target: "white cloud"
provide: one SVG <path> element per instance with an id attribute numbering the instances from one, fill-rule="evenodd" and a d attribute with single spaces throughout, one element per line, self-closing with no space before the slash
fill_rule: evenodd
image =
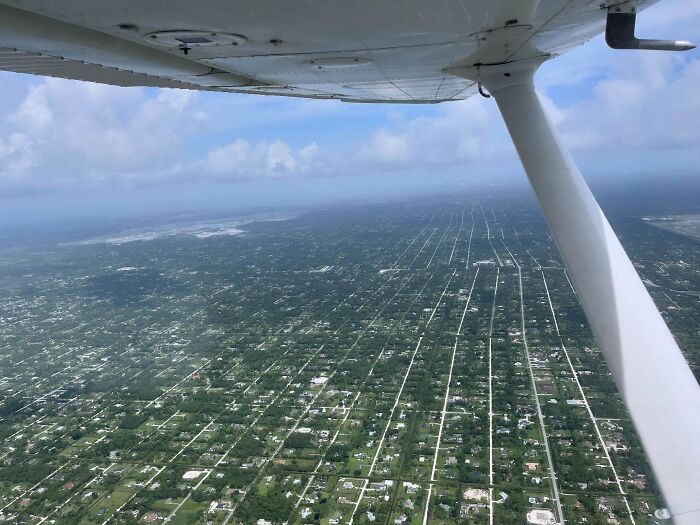
<path id="1" fill-rule="evenodd" d="M 477 97 L 468 100 L 445 104 L 439 107 L 434 117 L 420 117 L 409 121 L 375 131 L 365 143 L 360 145 L 356 158 L 364 168 L 400 169 L 472 162 L 481 163 L 495 161 L 512 154 L 512 146 L 505 141 L 505 129 L 493 101 L 485 101 Z"/>
<path id="2" fill-rule="evenodd" d="M 582 150 L 605 150 L 622 148 L 665 149 L 696 147 L 700 136 L 700 101 L 696 95 L 700 82 L 700 60 L 685 61 L 671 60 L 665 55 L 636 55 L 632 60 L 637 66 L 634 73 L 624 72 L 618 77 L 602 80 L 596 84 L 591 97 L 583 102 L 562 110 L 559 119 L 559 126 L 570 148 Z"/>
<path id="3" fill-rule="evenodd" d="M 172 182 L 186 177 L 229 181 L 257 178 L 272 178 L 312 173 L 320 155 L 320 147 L 314 141 L 295 149 L 285 139 L 249 140 L 234 136 L 229 144 L 217 145 L 210 135 L 225 130 L 228 137 L 232 134 L 221 122 L 238 124 L 240 115 L 205 103 L 207 95 L 181 90 L 128 89 L 49 78 L 40 80 L 29 87 L 13 109 L 0 118 L 5 121 L 4 134 L 0 130 L 0 193 L 9 193 L 104 186 L 143 185 Z M 270 117 L 270 108 L 291 107 L 299 101 L 266 99 L 267 105 L 255 102 L 251 105 Z M 279 117 L 284 120 L 300 118 L 309 113 L 310 101 L 302 101 L 296 115 L 289 109 Z M 258 98 L 231 95 L 223 96 L 234 100 Z"/>
<path id="4" fill-rule="evenodd" d="M 53 112 L 50 107 L 46 98 L 46 85 L 31 87 L 29 92 L 15 113 L 11 116 L 10 120 L 20 128 L 30 132 L 37 132 L 46 129 L 50 124 L 53 118 Z"/>
<path id="5" fill-rule="evenodd" d="M 309 172 L 317 154 L 318 146 L 314 143 L 295 151 L 288 144 L 280 140 L 264 141 L 253 143 L 243 139 L 238 139 L 234 142 L 211 150 L 203 161 L 194 162 L 191 169 L 201 177 L 215 178 L 221 180 L 244 180 L 258 178 L 272 178 L 295 175 Z"/>
<path id="6" fill-rule="evenodd" d="M 146 89 L 127 89 L 54 79 L 46 79 L 30 88 L 16 110 L 5 117 L 8 130 L 6 137 L 0 136 L 0 191 L 6 192 L 100 185 L 118 183 L 146 183 L 163 178 L 163 173 L 177 173 L 176 165 L 186 136 L 199 128 L 203 117 L 189 109 L 193 95 L 189 92 L 163 91 L 154 95 Z M 181 133 L 180 129 L 188 129 L 187 135 Z"/>

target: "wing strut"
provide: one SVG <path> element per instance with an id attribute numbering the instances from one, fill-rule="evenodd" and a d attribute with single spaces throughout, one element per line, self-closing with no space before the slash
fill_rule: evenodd
<path id="1" fill-rule="evenodd" d="M 561 142 L 543 108 L 533 85 L 533 77 L 542 60 L 480 67 L 480 78 L 497 102 L 531 184 L 538 198 L 581 303 L 637 430 L 676 525 L 700 524 L 700 388 L 677 344 L 631 262 L 570 155 Z M 465 68 L 455 73 L 470 78 L 474 73 Z"/>

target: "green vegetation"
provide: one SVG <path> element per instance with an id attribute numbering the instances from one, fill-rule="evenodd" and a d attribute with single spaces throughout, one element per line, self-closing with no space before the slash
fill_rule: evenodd
<path id="1" fill-rule="evenodd" d="M 455 200 L 366 207 L 351 210 L 309 213 L 293 220 L 246 224 L 244 235 L 201 238 L 184 235 L 130 243 L 63 245 L 27 253 L 4 253 L 0 260 L 6 280 L 0 291 L 0 364 L 3 376 L 0 386 L 0 506 L 11 523 L 111 524 L 174 523 L 332 525 L 422 525 L 472 525 L 489 523 L 491 510 L 496 524 L 524 523 L 533 509 L 556 514 L 555 485 L 567 523 L 645 523 L 662 502 L 636 435 L 589 330 L 539 212 L 522 200 Z M 693 364 L 700 364 L 698 296 L 671 290 L 700 290 L 698 243 L 636 220 L 615 224 L 646 277 L 659 286 L 651 290 Z M 603 447 L 607 447 L 632 511 L 628 512 Z M 591 420 L 573 375 L 577 377 L 596 420 Z M 543 445 L 546 439 L 552 454 L 551 466 Z"/>

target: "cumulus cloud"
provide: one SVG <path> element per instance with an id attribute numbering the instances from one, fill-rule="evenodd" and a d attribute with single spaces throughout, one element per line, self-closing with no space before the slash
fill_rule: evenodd
<path id="1" fill-rule="evenodd" d="M 46 129 L 50 124 L 53 119 L 53 113 L 47 100 L 45 85 L 38 87 L 32 87 L 27 95 L 15 113 L 9 119 L 20 128 L 29 131 L 37 132 Z"/>
<path id="2" fill-rule="evenodd" d="M 604 79 L 597 83 L 590 98 L 560 112 L 559 127 L 571 148 L 582 150 L 605 150 L 613 148 L 664 149 L 684 148 L 697 146 L 700 135 L 700 100 L 696 95 L 700 81 L 700 61 L 651 54 L 634 56 L 634 72 L 624 71 L 616 78 Z"/>
<path id="3" fill-rule="evenodd" d="M 184 143 L 178 130 L 184 127 L 195 130 L 202 117 L 189 109 L 190 93 L 170 91 L 153 94 L 144 89 L 122 89 L 114 87 L 52 79 L 46 79 L 31 87 L 15 111 L 6 116 L 5 120 L 10 131 L 6 137 L 0 137 L 0 189 L 10 192 L 14 189 L 31 188 L 38 190 L 65 187 L 101 185 L 106 183 L 142 179 L 146 181 L 163 173 L 178 171 L 172 161 Z"/>
<path id="4" fill-rule="evenodd" d="M 203 161 L 193 163 L 193 170 L 201 176 L 215 178 L 221 180 L 245 180 L 257 178 L 272 178 L 302 174 L 310 171 L 318 151 L 318 146 L 313 143 L 295 151 L 287 144 L 281 140 L 261 141 L 254 144 L 244 139 L 238 139 L 234 142 L 211 150 Z"/>
<path id="5" fill-rule="evenodd" d="M 499 160 L 512 154 L 512 146 L 507 142 L 504 127 L 494 103 L 489 104 L 478 98 L 474 98 L 442 105 L 437 110 L 435 116 L 417 118 L 377 130 L 363 143 L 359 145 L 356 159 L 363 168 L 400 169 L 474 162 L 484 163 Z"/>
<path id="6" fill-rule="evenodd" d="M 265 139 L 254 141 L 235 137 L 230 143 L 212 144 L 210 121 L 223 118 L 212 107 L 207 113 L 200 102 L 201 94 L 180 90 L 129 89 L 56 79 L 42 79 L 29 87 L 23 99 L 3 118 L 5 134 L 0 133 L 0 193 L 6 193 L 121 185 L 139 185 L 171 182 L 186 178 L 203 178 L 232 181 L 259 177 L 271 178 L 310 173 L 319 155 L 319 146 L 313 142 L 296 149 L 281 139 Z M 204 153 L 197 152 L 191 143 L 203 143 Z"/>

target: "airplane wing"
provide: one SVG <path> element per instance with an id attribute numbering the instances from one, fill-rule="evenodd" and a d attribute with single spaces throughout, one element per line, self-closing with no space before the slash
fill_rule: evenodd
<path id="1" fill-rule="evenodd" d="M 543 56 L 555 56 L 581 44 L 605 29 L 606 11 L 599 0 L 440 0 L 306 0 L 293 2 L 276 0 L 200 0 L 195 3 L 183 0 L 165 0 L 108 2 L 89 0 L 0 0 L 0 70 L 90 81 L 123 86 L 153 86 L 316 98 L 332 98 L 357 102 L 430 103 L 467 98 L 476 92 L 474 81 L 444 72 L 465 62 L 489 64 Z M 636 2 L 638 10 L 654 2 L 644 0 Z"/>

